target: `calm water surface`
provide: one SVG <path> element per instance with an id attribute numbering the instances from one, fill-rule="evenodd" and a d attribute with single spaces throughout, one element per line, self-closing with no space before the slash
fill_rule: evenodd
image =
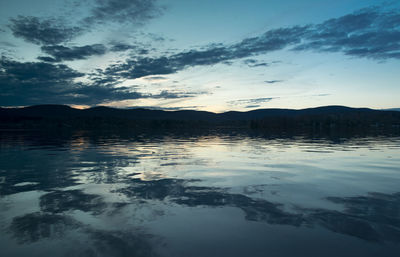
<path id="1" fill-rule="evenodd" d="M 400 138 L 369 137 L 365 138 L 337 138 L 333 140 L 321 138 L 297 137 L 288 138 L 217 134 L 177 136 L 173 135 L 90 136 L 82 132 L 66 136 L 2 132 L 0 136 L 0 256 L 183 256 L 400 256 Z"/>

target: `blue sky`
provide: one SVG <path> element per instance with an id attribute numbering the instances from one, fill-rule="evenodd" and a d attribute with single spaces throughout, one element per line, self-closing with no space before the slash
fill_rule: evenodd
<path id="1" fill-rule="evenodd" d="M 327 105 L 345 105 L 354 107 L 387 108 L 399 107 L 400 35 L 400 4 L 396 1 L 370 1 L 342 0 L 332 1 L 310 0 L 249 1 L 139 0 L 40 0 L 34 1 L 22 0 L 4 1 L 0 1 L 0 106 L 22 106 L 40 104 L 68 104 L 74 106 L 86 106 L 105 105 L 119 107 L 147 107 L 171 110 L 192 109 L 220 112 L 230 110 L 244 111 L 259 108 L 303 108 Z"/>

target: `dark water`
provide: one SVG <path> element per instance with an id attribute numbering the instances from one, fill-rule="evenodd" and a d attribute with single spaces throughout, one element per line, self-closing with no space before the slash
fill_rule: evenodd
<path id="1" fill-rule="evenodd" d="M 4 133 L 0 134 L 0 256 L 246 256 L 400 256 L 400 138 L 384 137 L 350 138 L 266 137 L 240 134 L 170 135 L 114 135 L 110 136 L 90 135 L 81 132 L 68 135 L 52 135 L 29 133 Z"/>

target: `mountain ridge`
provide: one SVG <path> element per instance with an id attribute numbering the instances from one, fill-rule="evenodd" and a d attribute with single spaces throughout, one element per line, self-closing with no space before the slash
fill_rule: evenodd
<path id="1" fill-rule="evenodd" d="M 381 112 L 381 110 L 376 110 L 368 108 L 355 108 L 337 105 L 322 106 L 302 109 L 271 108 L 265 109 L 259 109 L 247 111 L 229 111 L 221 113 L 216 113 L 207 111 L 187 110 L 157 110 L 142 108 L 134 108 L 126 109 L 102 106 L 98 106 L 85 109 L 79 109 L 71 107 L 67 105 L 34 105 L 34 106 L 11 108 L 0 108 L 0 117 L 9 116 L 44 117 L 94 117 L 108 117 L 112 116 L 116 117 L 132 119 L 178 119 L 191 120 L 198 119 L 203 120 L 212 119 L 235 120 L 239 120 L 260 119 L 265 117 L 278 116 L 314 115 L 347 113 L 352 112 Z M 391 112 L 389 109 L 384 112 Z"/>
<path id="2" fill-rule="evenodd" d="M 107 130 L 124 129 L 149 130 L 158 129 L 165 130 L 188 129 L 192 130 L 201 129 L 236 129 L 236 128 L 279 132 L 292 131 L 324 132 L 335 130 L 351 130 L 355 133 L 380 130 L 400 132 L 400 111 L 377 110 L 366 108 L 355 108 L 335 105 L 301 109 L 259 109 L 242 112 L 238 111 L 230 111 L 222 113 L 216 113 L 204 111 L 188 110 L 156 110 L 140 108 L 136 109 L 123 109 L 101 106 L 85 109 L 78 109 L 63 105 L 38 105 L 20 108 L 0 108 L 0 129 L 12 130 L 17 129 L 34 129 L 38 130 L 60 128 L 71 129 L 96 130 L 100 129 Z"/>

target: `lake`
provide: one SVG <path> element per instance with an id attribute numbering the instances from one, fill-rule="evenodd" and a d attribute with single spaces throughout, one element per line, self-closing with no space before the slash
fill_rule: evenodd
<path id="1" fill-rule="evenodd" d="M 218 132 L 169 134 L 90 133 L 79 131 L 72 133 L 0 132 L 0 244 L 1 256 L 173 256 L 326 256 L 400 256 L 400 138 L 376 136 L 362 137 L 269 136 L 240 132 L 222 133 Z"/>

